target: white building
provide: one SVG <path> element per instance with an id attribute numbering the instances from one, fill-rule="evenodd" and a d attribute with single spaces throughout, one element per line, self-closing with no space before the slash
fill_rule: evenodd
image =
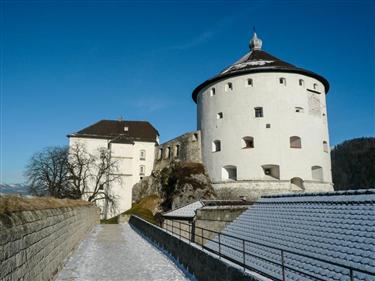
<path id="1" fill-rule="evenodd" d="M 329 89 L 329 82 L 319 75 L 287 63 L 261 50 L 262 42 L 254 32 L 250 45 L 250 51 L 238 61 L 196 88 L 193 93 L 193 99 L 197 104 L 197 127 L 201 130 L 202 146 L 202 160 L 216 188 L 231 187 L 242 192 L 262 194 L 304 190 L 309 191 L 332 191 L 331 167 L 326 102 L 326 95 Z"/>
<path id="2" fill-rule="evenodd" d="M 111 159 L 117 162 L 118 170 L 118 175 L 122 181 L 112 182 L 111 190 L 118 198 L 118 210 L 114 215 L 121 213 L 131 208 L 132 200 L 132 186 L 145 176 L 149 176 L 153 168 L 155 151 L 155 147 L 159 142 L 159 132 L 148 122 L 141 121 L 103 120 L 94 124 L 75 133 L 68 135 L 69 139 L 69 145 L 71 146 L 77 143 L 84 145 L 85 149 L 93 155 L 98 154 L 100 149 L 105 148 L 110 151 Z"/>

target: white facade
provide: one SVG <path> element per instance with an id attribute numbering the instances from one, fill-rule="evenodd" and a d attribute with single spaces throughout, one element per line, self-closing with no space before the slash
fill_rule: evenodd
<path id="1" fill-rule="evenodd" d="M 82 144 L 85 147 L 86 151 L 93 155 L 99 155 L 99 150 L 104 148 L 110 150 L 111 159 L 117 163 L 118 171 L 121 181 L 111 182 L 111 191 L 117 198 L 117 208 L 116 212 L 109 215 L 111 217 L 121 213 L 131 208 L 132 204 L 132 186 L 145 176 L 149 176 L 153 168 L 155 146 L 155 142 L 134 141 L 134 144 L 122 143 L 111 143 L 110 139 L 97 138 L 79 137 L 70 136 L 69 142 L 70 147 L 78 143 Z"/>
<path id="2" fill-rule="evenodd" d="M 253 72 L 237 74 L 217 79 L 200 90 L 197 95 L 197 124 L 202 136 L 202 152 L 203 162 L 213 182 L 221 186 L 223 182 L 244 181 L 254 181 L 259 188 L 259 183 L 264 183 L 267 190 L 267 182 L 279 182 L 289 186 L 295 186 L 305 190 L 307 186 L 321 185 L 320 190 L 332 190 L 331 163 L 330 158 L 325 86 L 320 80 L 304 74 L 269 70 L 263 72 L 258 70 Z"/>

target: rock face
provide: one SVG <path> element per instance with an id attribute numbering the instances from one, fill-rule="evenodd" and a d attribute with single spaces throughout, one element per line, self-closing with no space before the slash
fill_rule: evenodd
<path id="1" fill-rule="evenodd" d="M 140 182 L 133 186 L 133 202 L 137 202 L 144 197 L 152 195 L 157 195 L 162 199 L 158 211 L 162 212 L 177 208 L 200 199 L 215 199 L 216 195 L 212 186 L 209 178 L 205 172 L 203 164 L 190 162 L 173 162 L 169 165 L 161 170 L 156 170 L 152 172 L 151 176 L 145 178 Z"/>

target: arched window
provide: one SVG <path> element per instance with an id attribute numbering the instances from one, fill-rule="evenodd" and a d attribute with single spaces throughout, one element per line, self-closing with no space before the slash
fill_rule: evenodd
<path id="1" fill-rule="evenodd" d="M 216 93 L 216 91 L 214 87 L 212 88 L 211 88 L 210 92 L 210 96 L 214 96 Z"/>
<path id="2" fill-rule="evenodd" d="M 304 184 L 302 179 L 298 177 L 295 177 L 290 180 L 290 181 L 292 185 L 297 187 L 301 189 L 304 189 Z"/>
<path id="3" fill-rule="evenodd" d="M 216 152 L 221 151 L 221 141 L 219 140 L 214 140 L 212 143 L 212 152 Z"/>
<path id="4" fill-rule="evenodd" d="M 170 158 L 170 154 L 171 150 L 170 147 L 167 147 L 165 151 L 164 159 L 169 159 Z"/>
<path id="5" fill-rule="evenodd" d="M 290 137 L 290 148 L 299 148 L 303 147 L 301 145 L 301 138 L 297 136 L 294 136 Z"/>
<path id="6" fill-rule="evenodd" d="M 176 145 L 174 148 L 174 157 L 177 158 L 179 157 L 180 153 L 180 145 Z"/>
<path id="7" fill-rule="evenodd" d="M 198 134 L 196 133 L 195 132 L 192 136 L 192 142 L 194 142 L 198 141 Z"/>
<path id="8" fill-rule="evenodd" d="M 280 170 L 279 165 L 269 164 L 265 165 L 262 165 L 262 167 L 265 177 L 268 178 L 280 179 Z"/>
<path id="9" fill-rule="evenodd" d="M 160 148 L 158 152 L 158 160 L 161 160 L 163 155 L 163 148 Z"/>
<path id="10" fill-rule="evenodd" d="M 237 179 L 237 167 L 232 165 L 227 165 L 222 168 L 222 180 L 227 181 L 232 181 L 230 180 L 236 181 Z"/>
<path id="11" fill-rule="evenodd" d="M 303 113 L 304 111 L 303 107 L 295 107 L 295 112 L 298 113 Z"/>
<path id="12" fill-rule="evenodd" d="M 250 148 L 254 148 L 254 138 L 249 136 L 245 136 L 247 137 L 243 137 L 242 140 L 242 147 L 243 149 Z"/>
<path id="13" fill-rule="evenodd" d="M 312 179 L 318 181 L 323 181 L 323 170 L 321 166 L 313 166 L 311 167 L 312 175 Z"/>
<path id="14" fill-rule="evenodd" d="M 280 79 L 279 77 L 279 83 L 284 85 L 285 87 L 286 85 L 286 78 L 281 77 Z"/>
<path id="15" fill-rule="evenodd" d="M 327 141 L 323 141 L 323 151 L 325 152 L 329 152 L 328 144 Z"/>
<path id="16" fill-rule="evenodd" d="M 299 86 L 304 86 L 304 80 L 303 79 L 299 79 Z"/>
<path id="17" fill-rule="evenodd" d="M 225 86 L 225 91 L 232 91 L 233 89 L 233 84 L 230 82 L 228 82 Z"/>

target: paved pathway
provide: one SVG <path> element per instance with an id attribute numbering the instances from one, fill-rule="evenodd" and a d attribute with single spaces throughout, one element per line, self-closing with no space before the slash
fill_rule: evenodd
<path id="1" fill-rule="evenodd" d="M 94 231 L 88 235 L 88 236 L 70 258 L 61 272 L 57 275 L 57 281 L 122 281 L 170 281 L 191 280 L 166 256 L 138 234 L 126 223 L 121 225 L 98 225 Z"/>

